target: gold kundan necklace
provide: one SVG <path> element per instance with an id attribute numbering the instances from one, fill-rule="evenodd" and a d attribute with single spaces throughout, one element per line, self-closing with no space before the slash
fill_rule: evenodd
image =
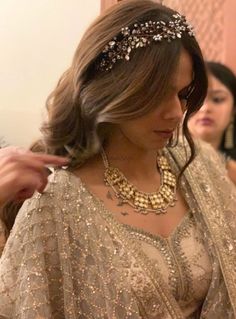
<path id="1" fill-rule="evenodd" d="M 172 173 L 171 168 L 165 156 L 163 155 L 157 155 L 157 165 L 159 169 L 161 177 L 161 183 L 160 187 L 158 191 L 152 193 L 148 193 L 140 191 L 133 185 L 131 184 L 119 169 L 114 167 L 110 166 L 109 162 L 104 150 L 102 149 L 101 153 L 104 165 L 105 166 L 104 177 L 105 184 L 113 189 L 115 195 L 122 203 L 126 203 L 133 207 L 135 211 L 139 212 L 143 214 L 148 214 L 149 212 L 153 212 L 158 215 L 159 214 L 165 214 L 169 206 L 174 207 L 176 200 L 176 176 Z"/>

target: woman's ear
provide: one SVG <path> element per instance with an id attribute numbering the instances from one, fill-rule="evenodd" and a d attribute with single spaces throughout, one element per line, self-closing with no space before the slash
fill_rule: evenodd
<path id="1" fill-rule="evenodd" d="M 229 123 L 225 131 L 225 136 L 224 145 L 225 149 L 230 149 L 234 148 L 234 133 L 235 119 L 235 115 L 234 112 L 231 116 L 230 122 Z"/>

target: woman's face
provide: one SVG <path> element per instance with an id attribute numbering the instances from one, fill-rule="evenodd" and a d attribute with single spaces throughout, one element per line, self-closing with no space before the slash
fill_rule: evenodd
<path id="1" fill-rule="evenodd" d="M 189 129 L 191 133 L 194 137 L 199 138 L 212 144 L 218 147 L 221 141 L 224 132 L 231 120 L 233 115 L 234 103 L 233 95 L 227 87 L 215 77 L 213 75 L 209 75 L 209 86 L 207 96 L 205 101 L 203 105 L 199 111 L 190 118 L 188 125 Z"/>
<path id="2" fill-rule="evenodd" d="M 185 109 L 188 90 L 193 78 L 193 71 L 192 60 L 189 54 L 183 49 L 180 58 L 179 63 L 176 69 L 171 82 L 167 90 L 167 95 L 161 103 L 157 103 L 157 107 L 143 116 L 132 120 L 126 121 L 119 125 L 119 131 L 122 137 L 122 139 L 131 145 L 135 145 L 140 148 L 148 150 L 157 150 L 163 148 L 167 143 L 182 120 Z"/>

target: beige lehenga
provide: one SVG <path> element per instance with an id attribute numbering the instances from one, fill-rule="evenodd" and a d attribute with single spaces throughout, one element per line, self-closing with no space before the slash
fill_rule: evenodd
<path id="1" fill-rule="evenodd" d="M 46 192 L 26 202 L 17 217 L 16 222 L 0 261 L 0 318 L 41 319 L 52 319 L 56 318 L 77 319 L 93 318 L 102 319 L 198 319 L 234 319 L 236 314 L 236 197 L 233 185 L 226 176 L 220 160 L 210 148 L 200 146 L 199 155 L 185 172 L 181 185 L 182 190 L 191 210 L 167 239 L 119 223 L 97 198 L 92 195 L 76 176 L 65 170 L 55 171 Z M 172 165 L 176 170 L 184 164 L 182 145 L 171 150 L 165 150 Z"/>

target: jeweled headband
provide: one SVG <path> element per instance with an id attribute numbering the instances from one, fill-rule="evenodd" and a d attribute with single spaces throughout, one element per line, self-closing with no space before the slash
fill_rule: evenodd
<path id="1" fill-rule="evenodd" d="M 173 19 L 167 22 L 161 21 L 150 21 L 142 23 L 136 23 L 130 27 L 126 27 L 122 28 L 120 33 L 115 37 L 106 45 L 99 58 L 97 66 L 99 70 L 106 71 L 112 69 L 115 63 L 120 60 L 124 60 L 129 61 L 131 51 L 138 48 L 145 47 L 153 42 L 159 42 L 165 40 L 169 42 L 177 38 L 181 38 L 183 32 L 185 32 L 192 36 L 194 35 L 192 26 L 186 21 L 185 17 L 177 13 L 178 14 L 171 15 Z"/>

